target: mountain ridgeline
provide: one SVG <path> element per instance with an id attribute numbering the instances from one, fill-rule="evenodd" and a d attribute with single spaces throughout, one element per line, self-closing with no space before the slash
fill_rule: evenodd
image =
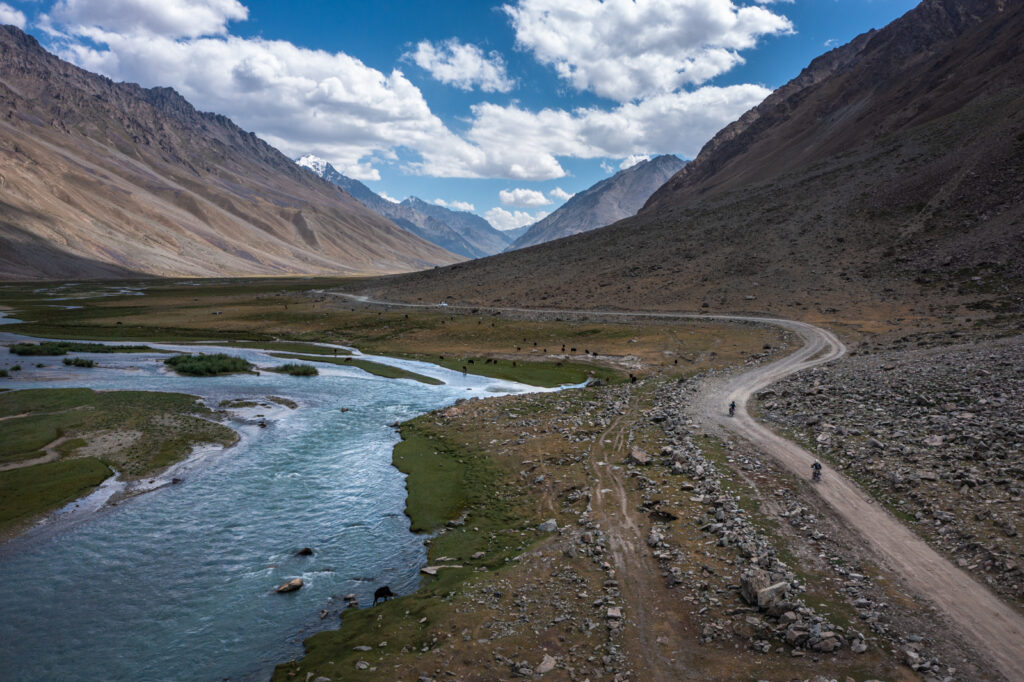
<path id="1" fill-rule="evenodd" d="M 551 306 L 773 311 L 786 315 L 857 314 L 857 309 L 900 318 L 908 313 L 959 316 L 967 323 L 981 311 L 1011 320 L 1021 318 L 1024 265 L 1024 3 L 1001 0 L 925 0 L 902 17 L 816 59 L 796 77 L 709 141 L 698 156 L 651 196 L 639 213 L 614 225 L 528 249 L 425 273 L 380 280 L 364 290 L 380 297 L 438 300 L 447 295 L 476 304 L 527 305 L 541 301 Z"/>
<path id="2" fill-rule="evenodd" d="M 638 163 L 617 173 L 574 195 L 564 205 L 533 225 L 510 246 L 508 250 L 515 250 L 596 229 L 634 215 L 654 192 L 683 167 L 684 162 L 673 155 L 663 155 Z"/>
<path id="3" fill-rule="evenodd" d="M 453 210 L 425 202 L 415 197 L 410 197 L 399 203 L 383 198 L 361 182 L 344 175 L 328 162 L 313 155 L 306 155 L 297 160 L 297 164 L 312 171 L 325 180 L 343 189 L 371 210 L 424 239 L 467 258 L 478 258 L 500 252 L 508 246 L 510 239 L 481 217 L 469 212 Z"/>
<path id="4" fill-rule="evenodd" d="M 461 258 L 402 229 L 368 209 L 346 193 L 300 169 L 280 152 L 220 115 L 198 112 L 174 90 L 115 82 L 72 65 L 45 51 L 35 39 L 12 26 L 0 26 L 0 159 L 0 278 L 9 280 L 157 276 L 224 276 L 304 274 L 375 274 L 407 271 L 456 262 Z"/>

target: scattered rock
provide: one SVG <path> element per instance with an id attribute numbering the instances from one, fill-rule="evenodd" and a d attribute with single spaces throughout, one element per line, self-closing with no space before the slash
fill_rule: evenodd
<path id="1" fill-rule="evenodd" d="M 537 529 L 541 532 L 557 532 L 558 528 L 557 523 L 554 519 L 550 519 L 538 525 Z"/>
<path id="2" fill-rule="evenodd" d="M 299 590 L 303 587 L 304 583 L 301 578 L 295 578 L 275 588 L 275 592 L 280 593 L 286 593 Z"/>

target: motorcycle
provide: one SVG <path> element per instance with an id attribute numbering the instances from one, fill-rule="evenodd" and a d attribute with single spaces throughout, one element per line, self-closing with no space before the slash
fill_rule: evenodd
<path id="1" fill-rule="evenodd" d="M 735 402 L 732 402 L 729 406 L 728 413 L 730 417 L 733 417 L 735 413 L 736 406 Z"/>
<path id="2" fill-rule="evenodd" d="M 819 469 L 814 469 L 812 475 L 812 481 L 816 482 L 820 482 L 821 480 L 821 470 Z"/>

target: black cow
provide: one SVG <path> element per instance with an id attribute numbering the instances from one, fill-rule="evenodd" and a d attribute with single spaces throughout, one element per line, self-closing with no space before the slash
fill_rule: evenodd
<path id="1" fill-rule="evenodd" d="M 377 589 L 374 594 L 373 606 L 379 601 L 385 601 L 395 596 L 390 589 L 389 586 L 384 586 Z"/>

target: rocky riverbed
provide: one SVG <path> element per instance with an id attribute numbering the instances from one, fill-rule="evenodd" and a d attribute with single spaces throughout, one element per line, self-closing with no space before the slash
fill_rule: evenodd
<path id="1" fill-rule="evenodd" d="M 932 349 L 889 352 L 852 357 L 793 376 L 758 394 L 758 407 L 769 424 L 796 437 L 876 495 L 927 540 L 1008 600 L 1024 604 L 1024 525 L 1024 362 L 1024 337 Z"/>

